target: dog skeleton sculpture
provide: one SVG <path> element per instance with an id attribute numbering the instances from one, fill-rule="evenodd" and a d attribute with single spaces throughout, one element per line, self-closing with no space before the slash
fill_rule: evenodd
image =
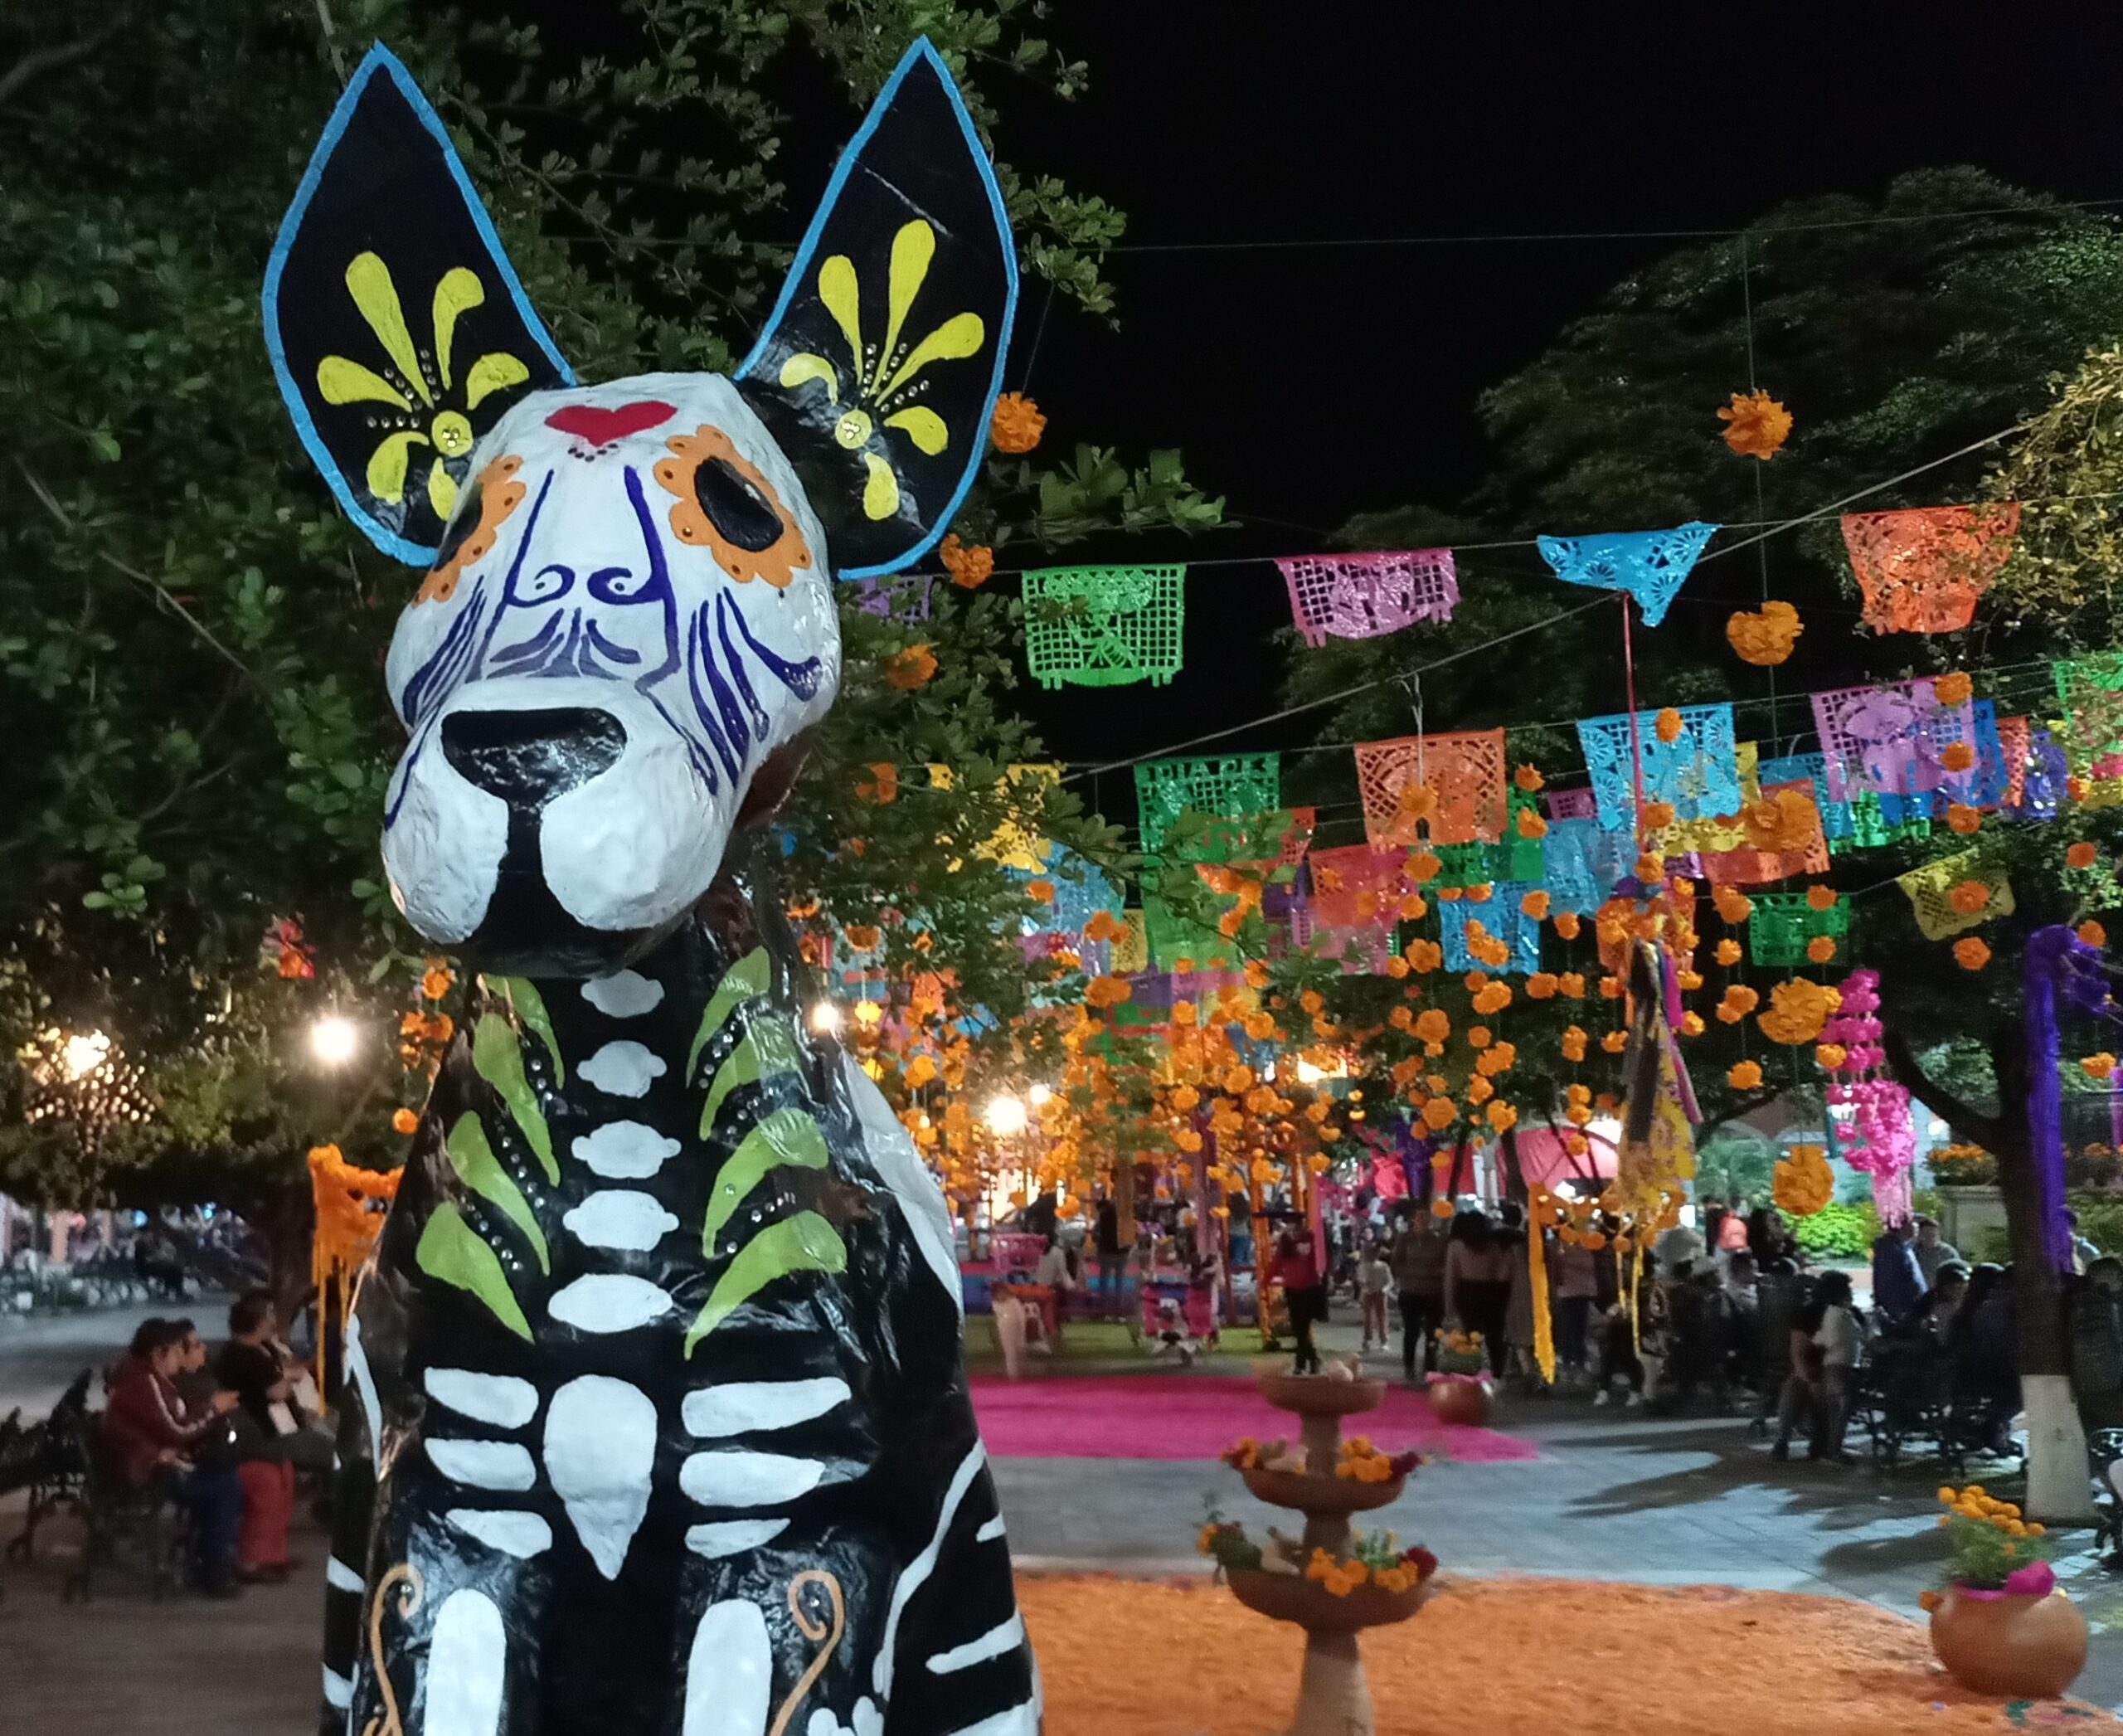
<path id="1" fill-rule="evenodd" d="M 383 853 L 396 895 L 419 931 L 481 966 L 488 998 L 444 1064 L 348 1330 L 342 1506 L 329 1573 L 324 1729 L 366 1736 L 1033 1736 L 1039 1694 L 963 1370 L 953 1230 L 940 1194 L 873 1084 L 805 1023 L 796 952 L 753 841 L 837 688 L 840 654 L 828 559 L 844 578 L 896 571 L 940 537 L 981 455 L 1016 294 L 1014 255 L 991 172 L 947 74 L 925 42 L 902 61 L 838 170 L 758 346 L 731 378 L 676 372 L 580 387 L 529 306 L 433 110 L 380 47 L 352 78 L 284 223 L 264 292 L 269 348 L 301 436 L 343 505 L 379 547 L 428 570 L 390 648 L 387 683 L 411 739 L 389 787 Z"/>

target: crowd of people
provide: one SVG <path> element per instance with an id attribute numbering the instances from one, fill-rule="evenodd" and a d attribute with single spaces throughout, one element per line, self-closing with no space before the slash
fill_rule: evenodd
<path id="1" fill-rule="evenodd" d="M 328 1470 L 332 1450 L 329 1437 L 317 1425 L 318 1397 L 308 1372 L 281 1339 L 273 1299 L 262 1291 L 240 1296 L 229 1310 L 227 1340 L 212 1358 L 192 1320 L 152 1318 L 138 1327 L 127 1352 L 109 1373 L 100 1441 L 108 1474 L 126 1490 L 168 1498 L 185 1512 L 189 1524 L 190 1573 L 196 1588 L 212 1597 L 234 1597 L 243 1583 L 283 1582 L 297 1563 L 287 1551 L 298 1469 Z"/>

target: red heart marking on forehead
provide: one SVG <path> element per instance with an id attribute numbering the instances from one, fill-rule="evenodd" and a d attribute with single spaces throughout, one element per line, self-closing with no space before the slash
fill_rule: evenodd
<path id="1" fill-rule="evenodd" d="M 628 435 L 655 427 L 674 414 L 674 406 L 653 400 L 632 402 L 613 408 L 582 405 L 569 405 L 552 412 L 546 419 L 547 425 L 599 446 L 607 445 Z"/>

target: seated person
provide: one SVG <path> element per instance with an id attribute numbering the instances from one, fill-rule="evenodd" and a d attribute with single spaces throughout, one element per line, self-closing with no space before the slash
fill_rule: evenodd
<path id="1" fill-rule="evenodd" d="M 229 1310 L 230 1338 L 216 1362 L 220 1383 L 238 1394 L 241 1405 L 236 1471 L 244 1489 L 245 1513 L 237 1545 L 238 1575 L 247 1581 L 284 1580 L 290 1566 L 286 1541 L 298 1462 L 316 1462 L 304 1443 L 322 1447 L 328 1465 L 329 1443 L 321 1434 L 304 1428 L 304 1416 L 296 1396 L 299 1373 L 277 1341 L 277 1320 L 273 1300 L 265 1291 L 252 1291 L 240 1297 Z"/>
<path id="2" fill-rule="evenodd" d="M 101 1427 L 102 1446 L 119 1480 L 131 1489 L 158 1487 L 187 1510 L 191 1520 L 192 1574 L 197 1588 L 216 1598 L 236 1596 L 234 1550 L 243 1510 L 243 1487 L 231 1468 L 207 1462 L 211 1452 L 227 1450 L 233 1431 L 227 1415 L 240 1403 L 234 1391 L 216 1391 L 198 1404 L 187 1404 L 176 1385 L 187 1360 L 187 1340 L 196 1337 L 182 1322 L 150 1320 L 137 1331 L 129 1353 L 112 1372 Z"/>

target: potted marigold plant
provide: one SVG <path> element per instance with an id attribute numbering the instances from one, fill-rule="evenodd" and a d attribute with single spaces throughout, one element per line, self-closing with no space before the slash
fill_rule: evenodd
<path id="1" fill-rule="evenodd" d="M 2043 1525 L 2026 1520 L 2018 1506 L 1989 1495 L 1980 1485 L 1962 1489 L 1942 1488 L 1938 1491 L 1951 1551 L 1946 1585 L 1924 1595 L 1934 1652 L 1956 1683 L 1974 1691 L 2023 1700 L 2051 1697 L 2064 1693 L 2084 1666 L 2087 1645 L 2087 1623 L 2057 1583 Z"/>
<path id="2" fill-rule="evenodd" d="M 1426 1377 L 1429 1402 L 1435 1415 L 1442 1422 L 1478 1427 L 1487 1423 L 1492 1409 L 1492 1391 L 1486 1364 L 1483 1334 L 1447 1327 L 1436 1331 L 1432 1369 Z"/>

